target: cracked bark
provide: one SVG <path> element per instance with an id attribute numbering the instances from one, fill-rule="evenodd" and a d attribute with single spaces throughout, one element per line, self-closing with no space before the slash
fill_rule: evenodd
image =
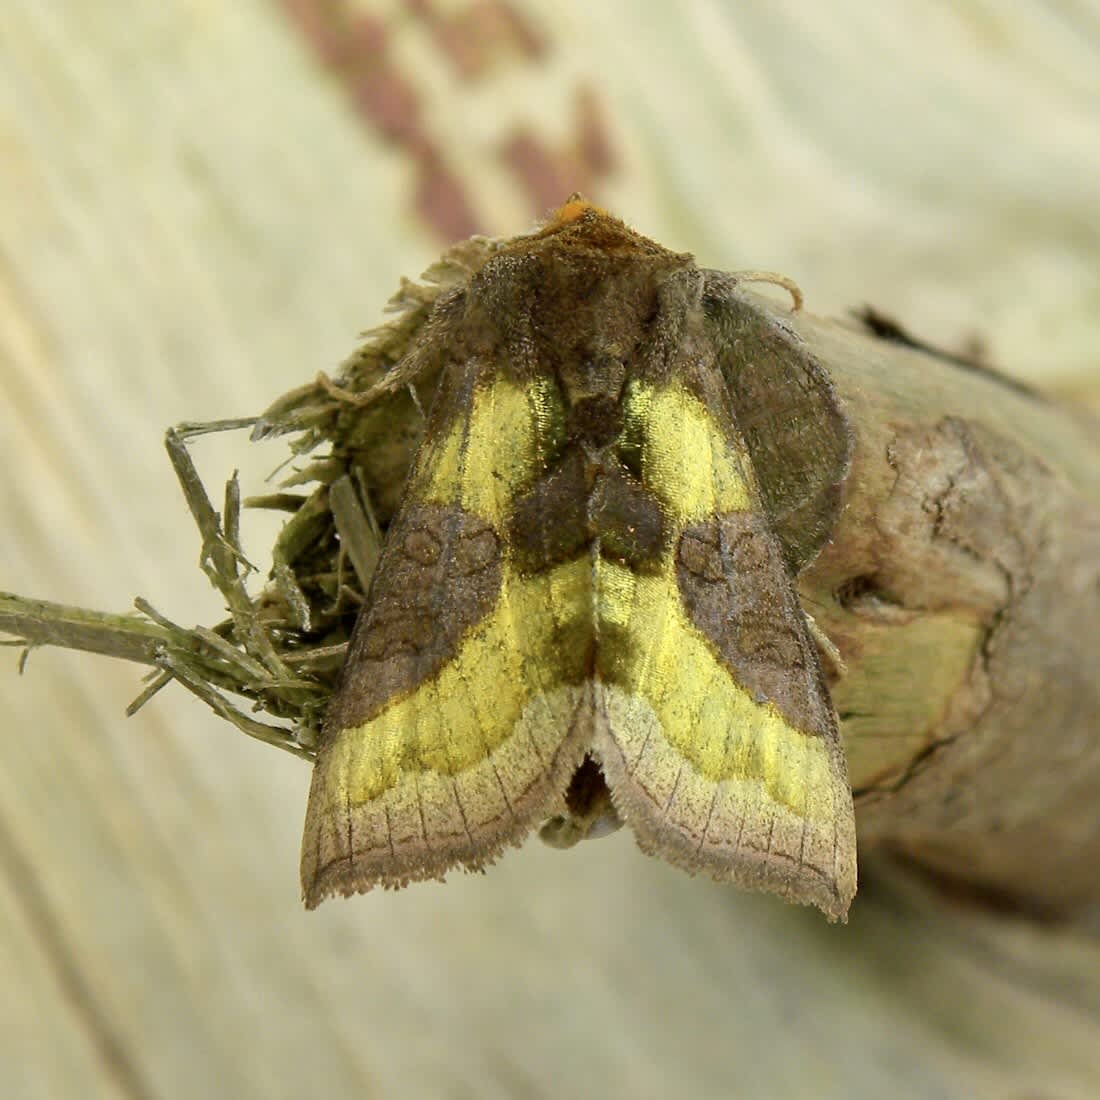
<path id="1" fill-rule="evenodd" d="M 844 512 L 831 543 L 801 579 L 802 596 L 819 624 L 838 646 L 848 670 L 831 685 L 844 725 L 863 853 L 887 848 L 969 888 L 1041 913 L 1065 915 L 1100 898 L 1100 819 L 1094 810 L 1100 783 L 1100 687 L 1093 672 L 1100 664 L 1100 455 L 1095 422 L 987 372 L 924 352 L 887 344 L 860 348 L 841 326 L 806 318 L 796 324 L 830 371 L 857 435 Z"/>

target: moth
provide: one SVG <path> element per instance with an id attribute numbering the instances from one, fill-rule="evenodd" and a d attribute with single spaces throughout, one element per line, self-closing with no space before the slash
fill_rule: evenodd
<path id="1" fill-rule="evenodd" d="M 441 295 L 407 355 L 378 384 L 394 392 L 430 370 L 440 377 L 424 432 L 350 643 L 342 680 L 326 718 L 311 787 L 302 854 L 302 891 L 310 909 L 329 896 L 441 877 L 451 868 L 482 869 L 540 825 L 548 841 L 563 845 L 626 823 L 643 849 L 683 868 L 845 916 L 857 884 L 854 815 L 842 746 L 820 659 L 795 588 L 796 575 L 817 555 L 836 519 L 850 452 L 848 427 L 827 377 L 788 330 L 774 323 L 739 290 L 739 276 L 704 270 L 575 195 L 535 232 L 503 243 L 462 284 Z"/>

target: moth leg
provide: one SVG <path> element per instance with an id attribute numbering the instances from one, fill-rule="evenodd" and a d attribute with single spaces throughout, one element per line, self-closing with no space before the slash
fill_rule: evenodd
<path id="1" fill-rule="evenodd" d="M 539 837 L 548 846 L 561 849 L 569 848 L 586 839 L 595 839 L 611 834 L 621 827 L 622 822 L 615 807 L 600 766 L 590 755 L 586 757 L 574 774 L 564 796 L 564 812 L 549 818 L 540 826 Z"/>
<path id="2" fill-rule="evenodd" d="M 842 678 L 847 675 L 847 666 L 838 648 L 808 612 L 803 611 L 811 639 L 815 645 L 828 679 L 832 680 Z"/>
<path id="3" fill-rule="evenodd" d="M 339 385 L 323 371 L 318 371 L 315 380 L 316 384 L 335 400 L 341 403 L 361 408 L 371 403 L 373 390 L 365 392 L 356 392 Z"/>

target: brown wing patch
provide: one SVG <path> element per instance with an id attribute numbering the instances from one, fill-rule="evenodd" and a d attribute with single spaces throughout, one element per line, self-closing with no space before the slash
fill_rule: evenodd
<path id="1" fill-rule="evenodd" d="M 501 592 L 501 544 L 496 532 L 483 520 L 460 509 L 410 503 L 390 532 L 371 592 L 369 610 L 359 619 L 349 651 L 344 682 L 329 713 L 328 726 L 340 729 L 363 723 L 389 704 L 413 692 L 454 657 L 462 637 L 493 608 Z"/>
<path id="2" fill-rule="evenodd" d="M 828 728 L 831 709 L 818 674 L 816 658 L 791 581 L 781 557 L 781 548 L 762 516 L 753 512 L 738 512 L 712 518 L 686 528 L 681 537 L 676 565 L 678 589 L 690 621 L 712 644 L 716 654 L 735 679 L 759 699 L 771 701 L 794 728 L 813 736 Z"/>

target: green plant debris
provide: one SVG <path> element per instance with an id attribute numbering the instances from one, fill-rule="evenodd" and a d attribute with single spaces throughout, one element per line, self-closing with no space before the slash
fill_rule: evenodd
<path id="1" fill-rule="evenodd" d="M 11 636 L 0 643 L 21 648 L 20 667 L 32 649 L 56 645 L 150 665 L 146 686 L 126 711 L 130 715 L 175 680 L 242 732 L 307 759 L 313 757 L 327 705 L 340 675 L 347 643 L 423 431 L 423 412 L 437 379 L 430 371 L 413 386 L 367 399 L 363 396 L 406 355 L 437 298 L 462 282 L 499 243 L 478 237 L 451 249 L 416 282 L 405 280 L 386 308 L 392 319 L 368 333 L 331 380 L 325 374 L 277 399 L 259 417 L 180 425 L 166 434 L 166 448 L 201 538 L 200 567 L 224 600 L 229 616 L 212 626 L 183 626 L 164 617 L 147 598 L 135 599 L 136 613 L 108 614 L 0 592 L 0 633 Z M 250 428 L 253 441 L 286 435 L 290 451 L 276 491 L 243 499 L 235 472 L 226 484 L 220 513 L 197 474 L 188 443 L 208 433 Z M 285 511 L 288 517 L 271 550 L 272 572 L 255 595 L 248 589 L 257 574 L 241 541 L 240 521 L 243 508 Z"/>

